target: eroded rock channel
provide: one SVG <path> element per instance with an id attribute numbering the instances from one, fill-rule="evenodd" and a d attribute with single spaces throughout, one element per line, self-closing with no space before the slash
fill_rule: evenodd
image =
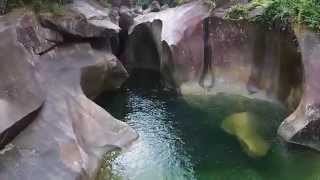
<path id="1" fill-rule="evenodd" d="M 320 38 L 318 34 L 304 27 L 292 25 L 285 28 L 276 26 L 270 27 L 244 20 L 230 20 L 225 18 L 226 9 L 237 1 L 218 0 L 215 6 L 205 1 L 193 1 L 174 8 L 161 7 L 155 2 L 147 10 L 142 10 L 129 1 L 113 1 L 111 7 L 104 6 L 102 1 L 88 0 L 73 0 L 66 4 L 62 15 L 43 12 L 37 14 L 27 8 L 14 10 L 0 17 L 0 139 L 0 180 L 30 179 L 35 180 L 51 179 L 62 180 L 95 179 L 103 163 L 103 178 L 146 179 L 242 179 L 305 179 L 319 177 L 315 170 L 319 165 L 319 154 L 315 150 L 320 150 L 319 136 L 320 102 L 318 94 L 320 87 L 318 80 L 320 69 Z M 118 149 L 127 149 L 117 156 L 106 156 L 107 164 L 103 162 L 103 156 Z"/>

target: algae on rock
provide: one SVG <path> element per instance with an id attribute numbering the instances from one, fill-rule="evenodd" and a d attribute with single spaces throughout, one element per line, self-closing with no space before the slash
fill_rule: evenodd
<path id="1" fill-rule="evenodd" d="M 257 119 L 252 113 L 247 112 L 243 112 L 241 113 L 236 113 L 232 115 L 227 117 L 222 123 L 221 126 L 224 131 L 228 133 L 237 137 L 244 151 L 251 157 L 260 157 L 265 156 L 270 148 L 270 142 L 267 141 L 263 132 L 260 131 L 260 128 L 259 123 Z"/>

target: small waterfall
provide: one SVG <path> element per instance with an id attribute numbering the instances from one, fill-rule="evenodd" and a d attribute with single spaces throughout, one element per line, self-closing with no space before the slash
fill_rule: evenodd
<path id="1" fill-rule="evenodd" d="M 204 48 L 203 69 L 200 77 L 199 84 L 202 87 L 207 91 L 213 87 L 214 83 L 213 73 L 212 66 L 212 50 L 211 45 L 209 42 L 209 38 L 210 32 L 209 27 L 211 22 L 210 18 L 206 18 L 203 23 L 203 42 Z"/>

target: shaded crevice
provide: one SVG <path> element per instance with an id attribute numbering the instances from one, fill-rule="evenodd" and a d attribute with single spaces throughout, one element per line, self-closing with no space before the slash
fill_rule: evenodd
<path id="1" fill-rule="evenodd" d="M 2 149 L 9 143 L 17 136 L 26 128 L 32 123 L 39 114 L 42 108 L 43 104 L 39 107 L 39 108 L 32 112 L 27 115 L 18 121 L 13 125 L 9 128 L 1 133 L 0 136 L 0 149 Z"/>
<path id="2" fill-rule="evenodd" d="M 160 71 L 160 56 L 158 52 L 157 45 L 157 44 L 151 31 L 148 26 L 149 25 L 144 24 L 140 24 L 134 28 L 134 31 L 130 34 L 127 47 L 128 54 L 126 58 L 124 63 L 125 65 L 129 70 L 138 68 L 143 69 L 149 69 L 157 71 Z"/>
<path id="3" fill-rule="evenodd" d="M 61 34 L 63 38 L 63 42 L 57 42 L 56 44 L 49 48 L 44 50 L 44 51 L 38 53 L 40 56 L 45 54 L 53 50 L 58 47 L 64 46 L 68 44 L 85 43 L 89 43 L 93 49 L 106 51 L 110 51 L 114 52 L 112 45 L 113 39 L 109 37 L 94 37 L 86 38 L 69 34 L 63 33 L 65 34 Z"/>

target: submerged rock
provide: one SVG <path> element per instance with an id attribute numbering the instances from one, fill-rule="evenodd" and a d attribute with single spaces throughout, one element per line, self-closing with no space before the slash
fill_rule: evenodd
<path id="1" fill-rule="evenodd" d="M 236 136 L 244 150 L 249 156 L 254 157 L 260 157 L 265 156 L 270 148 L 270 142 L 267 141 L 259 128 L 258 122 L 259 123 L 254 115 L 247 112 L 243 112 L 241 113 L 237 113 L 232 115 L 228 117 L 222 122 L 221 126 L 224 131 L 232 135 Z"/>

